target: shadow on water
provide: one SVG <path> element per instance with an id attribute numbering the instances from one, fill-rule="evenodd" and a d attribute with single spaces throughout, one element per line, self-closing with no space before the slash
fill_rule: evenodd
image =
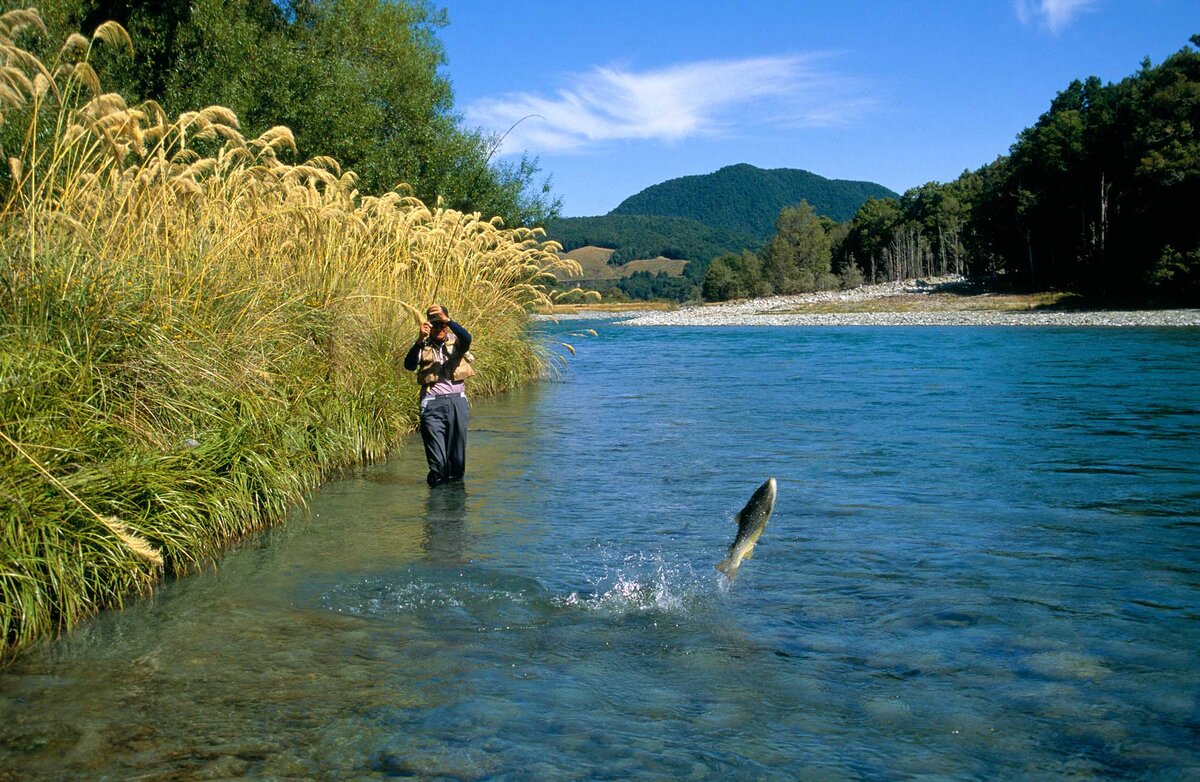
<path id="1" fill-rule="evenodd" d="M 465 481 L 457 481 L 430 488 L 425 503 L 423 549 L 429 559 L 438 562 L 462 562 L 466 548 L 466 522 L 468 491 Z"/>

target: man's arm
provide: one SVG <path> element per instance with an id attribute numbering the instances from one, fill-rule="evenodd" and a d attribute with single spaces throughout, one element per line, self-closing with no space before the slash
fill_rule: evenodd
<path id="1" fill-rule="evenodd" d="M 453 320 L 449 320 L 449 329 L 454 333 L 458 343 L 458 350 L 462 353 L 466 353 L 471 347 L 472 337 L 468 331 L 460 324 Z"/>
<path id="2" fill-rule="evenodd" d="M 418 365 L 420 352 L 423 344 L 423 339 L 418 339 L 412 346 L 405 357 L 403 367 L 408 371 L 415 371 Z"/>

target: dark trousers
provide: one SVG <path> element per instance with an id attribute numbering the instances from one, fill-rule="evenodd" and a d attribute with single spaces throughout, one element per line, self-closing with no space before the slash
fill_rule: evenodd
<path id="1" fill-rule="evenodd" d="M 466 440 L 468 417 L 467 399 L 459 394 L 429 398 L 422 404 L 420 419 L 420 427 L 429 469 L 427 481 L 431 486 L 462 478 L 465 472 Z"/>

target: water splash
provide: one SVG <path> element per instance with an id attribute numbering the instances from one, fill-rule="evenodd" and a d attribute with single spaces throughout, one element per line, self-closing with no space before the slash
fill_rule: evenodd
<path id="1" fill-rule="evenodd" d="M 655 611 L 669 613 L 688 613 L 713 595 L 712 580 L 697 573 L 690 563 L 668 562 L 661 554 L 636 553 L 622 556 L 614 565 L 606 562 L 603 573 L 594 580 L 590 589 L 572 592 L 564 596 L 554 598 L 555 604 L 565 607 L 579 607 L 619 614 Z"/>

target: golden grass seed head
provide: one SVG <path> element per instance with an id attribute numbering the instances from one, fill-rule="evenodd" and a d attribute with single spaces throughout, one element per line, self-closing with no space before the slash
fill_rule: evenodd
<path id="1" fill-rule="evenodd" d="M 0 31 L 6 37 L 10 38 L 25 29 L 32 27 L 44 35 L 48 34 L 47 29 L 36 8 L 27 8 L 25 9 L 13 9 L 0 15 Z"/>
<path id="2" fill-rule="evenodd" d="M 0 80 L 14 90 L 21 91 L 30 96 L 34 95 L 34 88 L 33 81 L 21 69 L 8 65 L 0 66 Z"/>
<path id="3" fill-rule="evenodd" d="M 342 173 L 341 165 L 334 158 L 327 156 L 315 156 L 304 164 L 309 167 L 323 170 L 332 174 L 336 177 L 340 177 Z"/>
<path id="4" fill-rule="evenodd" d="M 0 102 L 14 108 L 18 108 L 25 104 L 25 97 L 17 90 L 5 83 L 0 83 Z"/>
<path id="5" fill-rule="evenodd" d="M 97 96 L 87 102 L 80 110 L 85 115 L 95 119 L 100 119 L 109 115 L 129 111 L 128 107 L 123 97 L 119 93 L 109 92 Z M 140 116 L 144 119 L 145 113 L 140 111 Z"/>
<path id="6" fill-rule="evenodd" d="M 49 76 L 50 73 L 43 63 L 33 54 L 16 46 L 0 46 L 0 57 L 4 59 L 4 64 L 15 67 L 22 68 L 30 72 L 41 73 Z"/>
<path id="7" fill-rule="evenodd" d="M 174 166 L 185 168 L 192 163 L 200 159 L 199 153 L 192 149 L 185 148 L 180 150 L 170 158 L 170 163 Z"/>
<path id="8" fill-rule="evenodd" d="M 295 153 L 297 149 L 293 133 L 290 129 L 284 126 L 276 126 L 265 131 L 251 143 L 256 146 L 262 147 L 264 151 L 268 149 L 274 152 L 287 148 Z"/>
<path id="9" fill-rule="evenodd" d="M 74 32 L 65 40 L 59 52 L 60 59 L 61 58 L 73 61 L 76 57 L 81 57 L 86 54 L 90 46 L 90 40 L 78 32 Z"/>
<path id="10" fill-rule="evenodd" d="M 202 110 L 199 114 L 207 123 L 223 125 L 235 129 L 240 129 L 240 123 L 236 115 L 232 110 L 222 106 L 216 105 L 212 105 Z"/>
<path id="11" fill-rule="evenodd" d="M 59 67 L 69 79 L 75 81 L 84 86 L 94 95 L 98 95 L 102 91 L 98 75 L 90 63 L 83 61 L 72 64 L 64 64 Z"/>
<path id="12" fill-rule="evenodd" d="M 117 518 L 110 516 L 98 516 L 97 518 L 132 552 L 138 556 L 159 567 L 164 564 L 161 553 L 151 545 L 148 541 L 132 532 L 128 527 Z"/>
<path id="13" fill-rule="evenodd" d="M 110 46 L 118 46 L 126 49 L 131 56 L 134 51 L 132 41 L 126 29 L 115 21 L 110 20 L 102 23 L 95 30 L 93 34 L 93 40 L 98 40 Z"/>

